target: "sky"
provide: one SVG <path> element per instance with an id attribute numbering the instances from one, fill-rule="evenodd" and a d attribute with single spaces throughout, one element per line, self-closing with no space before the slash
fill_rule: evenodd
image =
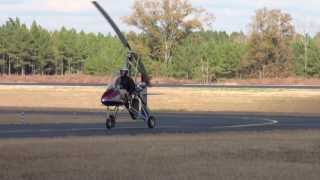
<path id="1" fill-rule="evenodd" d="M 79 31 L 83 30 L 86 32 L 114 33 L 103 18 L 91 3 L 90 0 L 0 0 L 0 24 L 5 23 L 9 17 L 19 17 L 21 21 L 29 25 L 35 20 L 44 27 L 50 30 L 54 30 L 59 29 L 63 26 L 70 28 L 74 28 Z M 248 25 L 255 14 L 256 10 L 264 7 L 280 9 L 284 12 L 291 14 L 294 23 L 298 32 L 314 34 L 320 31 L 320 13 L 319 9 L 320 5 L 320 0 L 188 0 L 196 7 L 203 8 L 215 15 L 215 20 L 211 29 L 230 32 L 239 31 L 248 32 Z M 134 0 L 97 0 L 106 10 L 118 24 L 121 30 L 126 31 L 137 30 L 128 26 L 122 22 L 121 18 L 130 15 Z"/>

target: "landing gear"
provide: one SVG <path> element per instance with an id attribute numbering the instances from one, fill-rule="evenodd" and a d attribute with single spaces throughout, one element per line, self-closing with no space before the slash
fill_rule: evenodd
<path id="1" fill-rule="evenodd" d="M 129 108 L 128 106 L 127 108 L 130 115 L 133 120 L 136 120 L 138 118 L 138 114 L 137 112 L 139 111 L 137 111 L 139 108 L 140 101 L 136 98 L 133 98 L 131 102 L 131 107 Z"/>
<path id="2" fill-rule="evenodd" d="M 111 129 L 115 127 L 116 123 L 116 119 L 118 114 L 119 108 L 120 107 L 116 107 L 112 109 L 110 109 L 110 111 L 111 113 L 106 120 L 106 128 L 110 130 Z"/>
<path id="3" fill-rule="evenodd" d="M 155 128 L 156 124 L 156 118 L 154 116 L 150 116 L 148 119 L 147 124 L 150 129 L 151 129 Z"/>
<path id="4" fill-rule="evenodd" d="M 111 129 L 115 127 L 115 117 L 112 115 L 110 115 L 106 120 L 106 127 L 107 129 Z"/>
<path id="5" fill-rule="evenodd" d="M 150 111 L 149 109 L 140 96 L 137 95 L 133 97 L 131 102 L 123 105 L 127 108 L 127 109 L 130 115 L 133 120 L 143 120 L 147 126 L 148 128 L 153 129 L 157 126 L 157 121 L 155 117 L 151 115 Z M 118 117 L 119 106 L 114 106 L 116 107 L 108 107 L 109 114 L 108 112 L 106 122 L 105 124 L 107 129 L 109 130 L 114 128 L 116 124 L 116 120 Z"/>
<path id="6" fill-rule="evenodd" d="M 134 114 L 136 118 L 139 119 L 144 120 L 148 127 L 151 129 L 155 128 L 157 124 L 156 122 L 156 118 L 153 116 L 151 114 L 149 109 L 145 103 L 140 96 L 139 97 L 138 95 L 134 97 L 132 102 L 133 106 L 129 110 L 130 115 Z"/>

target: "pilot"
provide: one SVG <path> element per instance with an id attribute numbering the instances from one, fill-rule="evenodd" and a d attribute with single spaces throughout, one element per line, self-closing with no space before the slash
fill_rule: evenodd
<path id="1" fill-rule="evenodd" d="M 120 89 L 124 89 L 131 95 L 135 90 L 135 84 L 134 80 L 130 77 L 129 76 L 128 74 L 129 72 L 127 68 L 124 68 L 120 70 L 120 76 L 118 80 L 118 83 L 120 87 Z"/>
<path id="2" fill-rule="evenodd" d="M 127 106 L 130 101 L 131 97 L 131 96 L 134 92 L 136 88 L 134 80 L 130 77 L 128 76 L 129 72 L 127 68 L 124 68 L 120 70 L 120 76 L 117 80 L 116 83 L 120 90 L 121 95 L 123 100 L 125 100 Z"/>

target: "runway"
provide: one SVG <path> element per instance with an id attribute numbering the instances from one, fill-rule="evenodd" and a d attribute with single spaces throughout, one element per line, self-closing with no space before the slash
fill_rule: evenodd
<path id="1" fill-rule="evenodd" d="M 129 119 L 126 113 L 120 113 L 118 122 L 115 129 L 109 130 L 105 129 L 105 114 L 101 112 L 65 112 L 61 111 L 57 112 L 32 111 L 23 113 L 23 116 L 31 116 L 35 118 L 38 116 L 44 119 L 49 116 L 54 120 L 33 123 L 22 119 L 26 117 L 20 117 L 22 122 L 6 123 L 0 123 L 0 139 L 11 138 L 34 138 L 55 137 L 78 136 L 100 136 L 123 135 L 161 134 L 180 133 L 208 133 L 230 131 L 256 131 L 279 130 L 302 129 L 320 129 L 320 117 L 286 116 L 271 116 L 246 114 L 238 115 L 227 114 L 205 113 L 154 113 L 158 120 L 157 128 L 153 129 L 148 129 L 144 122 L 140 120 L 134 121 Z M 14 110 L 0 110 L 0 121 L 10 122 L 10 119 L 3 119 L 9 117 L 21 116 L 20 113 Z M 82 118 L 82 122 L 78 122 L 70 118 L 76 115 Z M 91 119 L 97 119 L 92 122 Z M 55 119 L 60 121 L 55 121 Z"/>

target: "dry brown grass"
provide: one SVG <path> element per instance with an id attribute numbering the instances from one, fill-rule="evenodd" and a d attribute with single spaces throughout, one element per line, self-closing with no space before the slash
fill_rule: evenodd
<path id="1" fill-rule="evenodd" d="M 110 76 L 84 75 L 56 75 L 52 76 L 40 75 L 30 75 L 26 76 L 14 75 L 9 76 L 7 75 L 0 75 L 0 83 L 43 83 L 54 84 L 58 83 L 59 84 L 63 83 L 68 84 L 105 84 L 109 82 L 115 77 Z M 155 84 L 164 84 L 162 83 L 171 84 L 176 84 L 193 83 L 197 83 L 197 81 L 188 80 L 171 78 L 164 78 L 158 77 L 152 79 L 152 83 Z"/>
<path id="2" fill-rule="evenodd" d="M 58 75 L 54 76 L 36 75 L 23 76 L 17 75 L 10 75 L 12 76 L 4 75 L 0 75 L 0 83 L 55 83 L 78 84 L 105 84 L 113 78 L 110 76 L 84 75 L 80 75 L 74 74 L 76 75 L 64 75 L 62 76 Z M 268 84 L 273 85 L 271 84 L 278 85 L 320 85 L 320 78 L 308 78 L 292 77 L 287 78 L 257 79 L 221 79 L 214 83 L 225 84 L 250 85 Z M 152 77 L 152 84 L 171 84 L 202 83 L 198 80 L 192 80 L 180 79 L 164 77 Z"/>
<path id="3" fill-rule="evenodd" d="M 149 104 L 152 110 L 191 111 L 232 112 L 243 112 L 274 113 L 319 114 L 320 100 L 320 90 L 303 90 L 265 89 L 246 89 L 242 90 L 220 89 L 174 88 L 150 88 L 149 93 L 155 95 L 149 96 Z M 52 87 L 4 86 L 0 86 L 0 107 L 41 108 L 65 108 L 88 109 L 96 109 L 101 110 L 106 108 L 100 104 L 100 97 L 106 88 L 96 87 Z"/>
<path id="4" fill-rule="evenodd" d="M 47 179 L 66 179 L 70 180 L 93 179 L 188 179 L 192 180 L 197 179 L 242 180 L 266 180 L 270 179 L 277 180 L 299 180 L 303 179 L 318 180 L 320 176 L 320 131 L 291 131 L 289 132 L 236 133 L 195 134 L 185 135 L 167 135 L 92 137 L 81 138 L 47 139 L 0 140 L 0 179 L 26 179 L 34 180 Z"/>
<path id="5" fill-rule="evenodd" d="M 234 79 L 220 80 L 219 83 L 226 84 L 248 85 L 259 85 L 263 84 L 276 85 L 311 85 L 313 86 L 318 85 L 319 87 L 320 83 L 320 78 L 304 78 L 294 77 L 290 77 L 288 78 L 281 78 L 275 79 L 277 78 L 267 79 L 269 78 L 263 79 L 241 79 L 243 80 L 238 79 Z"/>
<path id="6" fill-rule="evenodd" d="M 30 75 L 26 76 L 14 75 L 9 76 L 7 75 L 1 75 L 0 78 L 0 82 L 3 83 L 53 83 L 57 83 L 78 84 L 105 84 L 111 80 L 112 80 L 112 76 L 102 76 L 82 75 L 57 75 L 53 76 L 37 75 Z"/>
<path id="7" fill-rule="evenodd" d="M 150 105 L 155 109 L 181 110 L 184 111 L 200 111 L 223 112 L 249 112 L 270 113 L 268 112 L 277 113 L 291 113 L 314 114 L 318 114 L 320 105 L 320 91 L 308 90 L 287 90 L 275 89 L 271 90 L 251 89 L 238 90 L 226 89 L 199 89 L 177 88 L 174 89 L 170 88 L 155 88 L 150 93 L 161 94 L 161 96 L 154 96 L 150 97 Z"/>

